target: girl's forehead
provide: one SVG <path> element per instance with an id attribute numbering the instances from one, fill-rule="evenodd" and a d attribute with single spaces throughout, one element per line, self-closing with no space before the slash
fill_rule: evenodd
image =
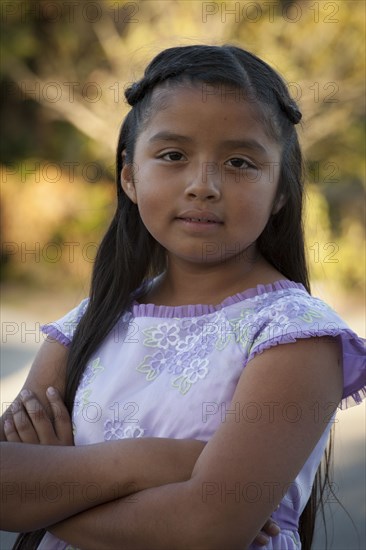
<path id="1" fill-rule="evenodd" d="M 228 133 L 235 136 L 255 134 L 267 143 L 279 145 L 277 141 L 269 133 L 265 118 L 266 109 L 262 108 L 258 102 L 245 96 L 240 90 L 223 84 L 211 85 L 204 83 L 190 84 L 176 83 L 178 84 L 157 87 L 153 93 L 148 118 L 144 127 L 143 133 L 150 135 L 162 129 L 173 131 L 179 130 L 184 131 L 206 130 L 210 137 L 215 134 Z"/>
<path id="2" fill-rule="evenodd" d="M 203 112 L 210 110 L 216 111 L 217 117 L 224 111 L 235 111 L 239 114 L 255 115 L 258 111 L 259 107 L 258 102 L 252 100 L 244 91 L 225 84 L 213 84 L 201 83 L 189 84 L 177 83 L 173 85 L 156 87 L 152 95 L 152 104 L 156 113 L 160 111 L 171 110 L 184 112 L 188 110 L 198 109 Z"/>

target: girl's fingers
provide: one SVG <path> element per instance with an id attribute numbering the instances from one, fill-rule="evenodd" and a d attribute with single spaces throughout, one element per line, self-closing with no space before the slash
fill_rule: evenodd
<path id="1" fill-rule="evenodd" d="M 21 442 L 21 440 L 18 434 L 13 421 L 13 420 L 9 418 L 5 420 L 4 425 L 4 431 L 6 439 L 9 442 Z"/>
<path id="2" fill-rule="evenodd" d="M 277 536 L 280 532 L 280 528 L 277 523 L 270 518 L 269 518 L 265 524 L 262 528 L 262 532 L 263 530 L 266 535 L 273 536 Z"/>
<path id="3" fill-rule="evenodd" d="M 255 544 L 259 546 L 264 546 L 269 543 L 270 537 L 266 535 L 261 531 L 262 532 L 259 532 L 253 542 Z"/>
<path id="4" fill-rule="evenodd" d="M 52 387 L 48 387 L 46 394 L 52 410 L 54 419 L 54 428 L 58 439 L 60 444 L 67 445 L 73 445 L 73 440 L 72 425 L 69 413 L 58 391 Z"/>
<path id="5" fill-rule="evenodd" d="M 258 545 L 260 546 L 264 546 L 269 543 L 270 537 L 272 537 L 277 535 L 280 533 L 280 529 L 278 525 L 270 518 L 266 522 L 262 529 L 258 534 L 254 540 L 253 542 Z"/>
<path id="6" fill-rule="evenodd" d="M 20 395 L 21 400 L 13 403 L 11 407 L 13 418 L 4 425 L 4 429 L 7 441 L 51 445 L 73 445 L 73 438 L 71 422 L 68 412 L 57 391 L 52 392 L 53 388 L 49 388 L 47 395 L 50 405 L 52 414 L 54 419 L 54 426 L 46 410 L 33 393 L 27 389 L 23 389 Z"/>
<path id="7" fill-rule="evenodd" d="M 21 442 L 27 443 L 38 444 L 39 440 L 37 432 L 28 414 L 21 401 L 16 401 L 11 405 L 11 409 L 13 417 L 13 424 Z"/>
<path id="8" fill-rule="evenodd" d="M 24 389 L 20 394 L 23 406 L 26 412 L 23 411 L 23 419 L 20 419 L 19 424 L 16 424 L 19 435 L 24 442 L 47 444 L 52 444 L 56 439 L 55 433 L 50 419 L 45 409 L 33 393 L 28 390 Z M 32 432 L 33 440 L 35 434 L 37 441 L 30 440 L 29 434 Z M 27 423 L 27 418 L 30 419 L 31 429 L 29 425 L 29 420 Z M 13 412 L 13 417 L 15 422 L 15 416 Z"/>

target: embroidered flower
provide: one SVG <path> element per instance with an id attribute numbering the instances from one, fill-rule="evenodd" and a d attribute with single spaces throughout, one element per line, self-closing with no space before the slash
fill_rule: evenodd
<path id="1" fill-rule="evenodd" d="M 197 343 L 198 339 L 198 335 L 189 335 L 184 338 L 181 338 L 179 342 L 177 344 L 175 348 L 178 352 L 184 352 L 189 350 L 193 348 Z"/>
<path id="2" fill-rule="evenodd" d="M 115 440 L 123 438 L 123 436 L 122 423 L 118 421 L 113 421 L 109 419 L 105 421 L 104 426 L 104 440 L 108 441 L 111 440 Z"/>
<path id="3" fill-rule="evenodd" d="M 200 336 L 202 335 L 208 323 L 208 320 L 206 316 L 196 318 L 188 319 L 184 319 L 182 322 L 182 330 L 186 331 L 189 335 Z"/>
<path id="4" fill-rule="evenodd" d="M 92 381 L 95 375 L 95 373 L 87 365 L 87 367 L 83 374 L 80 382 L 78 388 L 78 392 L 80 392 L 88 386 Z"/>
<path id="5" fill-rule="evenodd" d="M 190 364 L 191 359 L 195 356 L 195 350 L 183 353 L 173 354 L 169 363 L 167 367 L 168 372 L 171 372 L 175 374 L 181 374 L 186 367 Z"/>
<path id="6" fill-rule="evenodd" d="M 141 438 L 144 434 L 145 430 L 139 427 L 135 426 L 128 426 L 124 429 L 123 434 L 123 438 Z"/>
<path id="7" fill-rule="evenodd" d="M 104 371 L 104 367 L 100 363 L 100 357 L 98 357 L 88 364 L 83 374 L 77 390 L 76 392 L 74 404 L 74 414 L 78 415 L 83 407 L 89 403 L 89 398 L 93 390 L 88 386 L 93 382 L 97 375 Z"/>
<path id="8" fill-rule="evenodd" d="M 176 355 L 173 350 L 169 349 L 164 351 L 159 351 L 152 356 L 150 363 L 151 369 L 157 373 L 157 375 L 173 360 Z"/>
<path id="9" fill-rule="evenodd" d="M 195 384 L 198 380 L 206 377 L 208 373 L 208 359 L 201 360 L 197 358 L 191 361 L 190 366 L 186 367 L 182 373 L 182 375 L 172 381 L 172 387 L 178 388 L 179 392 L 184 396 L 189 391 L 193 384 Z"/>
<path id="10" fill-rule="evenodd" d="M 178 343 L 179 339 L 179 331 L 178 326 L 165 323 L 149 329 L 145 330 L 144 333 L 148 336 L 144 340 L 144 345 L 151 347 L 157 347 L 166 349 L 169 346 L 174 346 Z"/>
<path id="11" fill-rule="evenodd" d="M 187 379 L 191 384 L 195 383 L 199 379 L 205 378 L 208 373 L 207 363 L 208 365 L 208 359 L 202 360 L 198 358 L 192 361 L 190 367 L 186 368 L 183 373 L 187 378 Z"/>
<path id="12" fill-rule="evenodd" d="M 142 362 L 136 369 L 138 371 L 147 375 L 145 380 L 151 381 L 157 378 L 158 375 L 174 360 L 175 354 L 174 350 L 170 349 L 162 351 L 159 351 L 152 355 L 145 356 L 144 360 Z"/>

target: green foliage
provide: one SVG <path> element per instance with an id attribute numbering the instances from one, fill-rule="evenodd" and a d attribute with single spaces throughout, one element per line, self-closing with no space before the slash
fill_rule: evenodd
<path id="1" fill-rule="evenodd" d="M 341 286 L 349 292 L 362 293 L 364 289 L 364 269 L 365 263 L 364 230 L 362 222 L 353 216 L 342 218 L 342 226 L 338 234 L 334 234 L 331 227 L 328 202 L 315 185 L 309 185 L 306 207 L 305 220 L 307 254 L 312 280 L 322 281 L 328 287 L 334 290 L 337 286 Z"/>
<path id="2" fill-rule="evenodd" d="M 127 109 L 123 94 L 125 85 L 141 76 L 144 66 L 157 53 L 168 46 L 198 43 L 235 43 L 256 53 L 280 71 L 285 77 L 303 113 L 303 123 L 299 131 L 308 166 L 309 198 L 307 229 L 309 258 L 312 262 L 312 277 L 335 281 L 348 288 L 363 288 L 363 276 L 359 255 L 363 245 L 364 153 L 364 58 L 363 47 L 365 4 L 362 0 L 344 1 L 271 0 L 254 2 L 201 2 L 194 0 L 145 0 L 137 1 L 53 2 L 29 0 L 17 2 L 4 2 L 1 26 L 3 56 L 0 79 L 3 87 L 2 122 L 6 139 L 2 140 L 0 160 L 6 167 L 6 176 L 3 180 L 3 242 L 48 242 L 53 239 L 61 243 L 91 239 L 99 240 L 111 210 L 107 205 L 113 201 L 110 182 L 113 177 L 114 150 L 120 123 Z M 9 255 L 3 252 L 4 278 L 29 275 L 42 278 L 43 268 L 48 277 L 53 264 L 43 260 L 33 268 L 29 262 L 21 263 L 15 254 Z M 32 182 L 20 174 L 38 162 L 43 167 L 51 162 L 58 164 L 62 174 L 59 182 Z M 62 265 L 62 276 L 85 276 L 90 270 L 90 262 L 81 261 L 82 267 Z M 100 174 L 96 180 L 83 169 L 91 163 Z M 68 169 L 71 163 L 77 163 L 76 174 L 72 185 Z M 334 256 L 329 256 L 333 249 L 326 243 L 336 243 L 338 248 Z M 17 210 L 11 205 L 16 195 Z"/>
<path id="3" fill-rule="evenodd" d="M 80 284 L 80 281 L 86 281 L 89 277 L 98 244 L 114 212 L 114 189 L 110 182 L 104 180 L 92 186 L 80 178 L 70 181 L 69 173 L 61 173 L 51 165 L 40 164 L 34 172 L 25 172 L 20 165 L 13 176 L 3 170 L 2 175 L 7 184 L 2 186 L 1 198 L 2 206 L 2 279 L 30 283 L 40 287 L 43 285 L 52 286 Z"/>

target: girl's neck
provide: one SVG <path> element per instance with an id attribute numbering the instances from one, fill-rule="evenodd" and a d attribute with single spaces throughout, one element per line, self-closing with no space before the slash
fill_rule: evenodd
<path id="1" fill-rule="evenodd" d="M 259 284 L 269 284 L 285 277 L 260 256 L 247 270 L 241 265 L 233 266 L 237 269 L 228 269 L 222 266 L 206 266 L 204 271 L 197 266 L 170 262 L 166 271 L 156 279 L 153 287 L 138 301 L 142 303 L 152 303 L 156 305 L 175 306 L 194 304 L 202 304 L 213 305 L 218 304 L 228 297 L 244 291 L 250 288 L 254 288 Z"/>

